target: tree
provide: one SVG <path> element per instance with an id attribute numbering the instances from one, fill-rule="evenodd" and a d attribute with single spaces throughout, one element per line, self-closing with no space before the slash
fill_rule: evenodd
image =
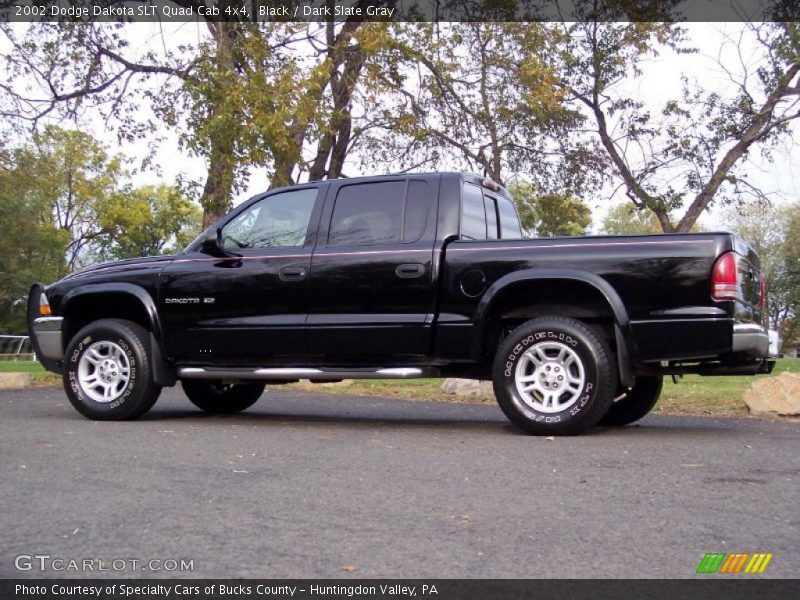
<path id="1" fill-rule="evenodd" d="M 101 260 L 111 260 L 178 252 L 200 233 L 202 220 L 202 211 L 175 187 L 162 184 L 157 186 L 144 186 L 128 191 L 115 193 L 101 200 L 96 207 L 97 221 L 102 233 L 98 238 L 94 255 Z"/>
<path id="2" fill-rule="evenodd" d="M 40 175 L 39 166 L 32 162 L 24 152 L 0 149 L 0 221 L 2 228 L 0 239 L 0 255 L 3 259 L 0 263 L 0 333 L 20 334 L 26 332 L 26 295 L 32 283 L 36 281 L 48 282 L 60 278 L 66 271 L 64 248 L 70 243 L 70 236 L 68 231 L 57 226 L 52 220 L 51 205 L 45 200 L 37 187 L 37 179 Z"/>
<path id="3" fill-rule="evenodd" d="M 609 211 L 603 222 L 603 231 L 608 234 L 617 235 L 654 234 L 661 233 L 662 231 L 658 218 L 652 211 L 646 208 L 638 208 L 634 205 L 629 203 L 624 203 L 616 206 Z"/>
<path id="4" fill-rule="evenodd" d="M 0 87 L 13 101 L 3 103 L 5 116 L 34 123 L 58 114 L 76 121 L 88 109 L 101 112 L 108 122 L 117 122 L 118 136 L 128 138 L 154 136 L 162 123 L 179 131 L 181 144 L 186 150 L 207 160 L 208 173 L 199 196 L 206 226 L 229 210 L 233 193 L 255 167 L 268 167 L 271 187 L 296 182 L 302 173 L 312 172 L 312 179 L 340 175 L 343 162 L 353 147 L 350 125 L 351 100 L 368 47 L 355 35 L 362 30 L 386 28 L 383 23 L 363 24 L 353 18 L 343 23 L 306 24 L 294 23 L 256 23 L 245 20 L 205 21 L 207 32 L 197 42 L 176 47 L 165 42 L 160 48 L 132 53 L 123 24 L 105 23 L 35 24 L 20 36 L 13 25 L 2 26 L 12 50 L 4 58 L 9 81 Z M 139 107 L 147 102 L 161 123 L 149 118 Z M 184 0 L 179 4 L 196 8 L 204 3 L 197 0 Z M 314 158 L 305 158 L 316 144 Z"/>
<path id="5" fill-rule="evenodd" d="M 114 122 L 119 138 L 130 139 L 155 135 L 159 125 L 139 106 L 146 101 L 162 122 L 180 131 L 185 121 L 191 124 L 190 135 L 183 131 L 180 140 L 184 147 L 208 160 L 208 173 L 200 199 L 209 222 L 229 209 L 238 163 L 236 142 L 241 134 L 241 95 L 236 87 L 243 75 L 237 68 L 237 51 L 244 25 L 234 22 L 208 23 L 209 38 L 193 46 L 186 45 L 161 51 L 150 49 L 133 56 L 122 23 L 50 23 L 32 24 L 20 36 L 18 29 L 8 23 L 2 27 L 12 51 L 3 56 L 8 79 L 3 89 L 14 100 L 7 116 L 35 127 L 43 120 L 56 116 L 66 117 L 78 125 L 83 113 L 101 114 L 109 124 Z"/>
<path id="6" fill-rule="evenodd" d="M 729 77 L 732 91 L 708 90 L 685 78 L 681 97 L 667 99 L 660 114 L 651 114 L 643 102 L 631 98 L 626 82 L 640 74 L 643 62 L 669 48 L 682 53 L 683 30 L 677 26 L 655 22 L 605 23 L 586 21 L 568 26 L 569 39 L 561 56 L 561 79 L 569 101 L 583 107 L 594 123 L 598 150 L 604 155 L 606 176 L 620 182 L 631 202 L 656 214 L 663 231 L 689 231 L 703 212 L 715 202 L 729 202 L 746 194 L 763 194 L 748 178 L 742 162 L 757 149 L 767 156 L 775 143 L 789 134 L 791 122 L 800 116 L 800 26 L 796 23 L 770 23 L 748 26 L 739 38 L 728 41 L 741 60 L 739 65 L 719 64 Z M 755 55 L 757 62 L 742 58 L 747 51 Z"/>
<path id="7" fill-rule="evenodd" d="M 528 234 L 540 237 L 567 236 L 576 236 L 585 235 L 587 230 L 591 223 L 591 212 L 588 206 L 576 197 L 556 194 L 547 194 L 537 195 L 530 183 L 515 183 L 509 185 L 509 191 L 516 201 L 523 228 Z"/>
<path id="8" fill-rule="evenodd" d="M 750 243 L 758 253 L 761 263 L 761 271 L 765 281 L 768 303 L 768 319 L 770 328 L 778 330 L 783 336 L 785 343 L 794 340 L 800 331 L 800 201 L 789 205 L 775 206 L 764 204 L 754 204 L 743 207 L 731 207 L 724 216 L 725 225 Z"/>
<path id="9" fill-rule="evenodd" d="M 580 149 L 567 144 L 574 139 L 565 133 L 579 124 L 582 115 L 562 103 L 564 92 L 558 87 L 551 58 L 560 42 L 560 33 L 541 23 L 484 22 L 439 24 L 394 24 L 391 48 L 375 66 L 380 96 L 371 109 L 377 116 L 367 158 L 373 165 L 377 160 L 405 170 L 447 164 L 467 165 L 470 170 L 484 173 L 501 183 L 515 174 L 522 175 L 539 189 L 567 194 L 586 189 L 591 170 L 575 167 L 591 160 Z"/>
<path id="10" fill-rule="evenodd" d="M 36 214 L 31 226 L 41 226 L 43 232 L 56 231 L 58 240 L 62 243 L 59 260 L 54 263 L 62 270 L 69 271 L 97 260 L 154 254 L 182 247 L 199 232 L 198 207 L 175 188 L 166 185 L 144 187 L 132 190 L 124 182 L 127 174 L 122 168 L 122 157 L 109 155 L 107 148 L 85 133 L 47 125 L 41 133 L 36 133 L 30 143 L 3 153 L 4 178 L 2 192 L 7 198 L 7 212 L 17 211 L 29 218 Z"/>
<path id="11" fill-rule="evenodd" d="M 107 149 L 89 135 L 79 131 L 62 129 L 54 126 L 46 126 L 42 132 L 34 134 L 32 144 L 18 151 L 17 155 L 19 168 L 27 169 L 33 179 L 30 183 L 26 182 L 27 192 L 34 200 L 35 204 L 43 210 L 42 221 L 66 232 L 68 241 L 64 250 L 67 269 L 72 270 L 82 264 L 87 247 L 94 242 L 101 233 L 97 220 L 96 206 L 103 199 L 117 192 L 124 174 L 121 156 L 109 156 Z"/>

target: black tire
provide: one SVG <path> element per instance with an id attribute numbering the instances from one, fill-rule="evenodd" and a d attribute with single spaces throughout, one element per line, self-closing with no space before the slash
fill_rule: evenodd
<path id="1" fill-rule="evenodd" d="M 634 385 L 631 389 L 626 391 L 614 401 L 606 414 L 598 423 L 602 426 L 623 426 L 634 422 L 645 416 L 655 407 L 661 394 L 663 383 L 663 376 L 643 376 L 636 378 Z"/>
<path id="2" fill-rule="evenodd" d="M 607 344 L 588 327 L 579 321 L 563 317 L 543 317 L 528 321 L 514 330 L 501 343 L 493 365 L 493 384 L 498 403 L 507 417 L 526 432 L 536 435 L 577 435 L 594 426 L 604 416 L 612 402 L 617 380 L 614 360 Z M 517 385 L 517 375 L 528 380 Z"/>
<path id="3" fill-rule="evenodd" d="M 152 407 L 160 395 L 161 389 L 153 380 L 153 371 L 150 360 L 150 333 L 137 323 L 121 319 L 102 319 L 83 327 L 73 338 L 66 349 L 63 376 L 64 389 L 72 405 L 85 417 L 96 420 L 129 420 L 139 418 Z"/>
<path id="4" fill-rule="evenodd" d="M 262 395 L 265 387 L 264 383 L 230 384 L 214 381 L 184 380 L 182 386 L 186 395 L 193 404 L 204 411 L 211 414 L 232 414 L 240 412 L 252 406 Z"/>

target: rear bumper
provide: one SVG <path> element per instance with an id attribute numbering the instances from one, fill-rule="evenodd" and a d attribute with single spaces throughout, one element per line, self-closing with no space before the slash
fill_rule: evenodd
<path id="1" fill-rule="evenodd" d="M 742 324 L 744 323 L 738 323 L 733 325 L 732 351 L 735 353 L 741 353 L 758 358 L 765 358 L 769 356 L 769 339 L 767 331 L 759 325 L 754 323 Z"/>

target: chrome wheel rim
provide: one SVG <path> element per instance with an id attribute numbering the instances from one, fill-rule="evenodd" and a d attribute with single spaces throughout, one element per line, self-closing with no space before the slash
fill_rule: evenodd
<path id="1" fill-rule="evenodd" d="M 104 403 L 112 402 L 121 396 L 127 387 L 130 380 L 130 362 L 128 357 L 121 347 L 116 343 L 107 341 L 100 341 L 92 344 L 83 352 L 78 365 L 78 381 L 83 392 L 95 402 Z"/>
<path id="2" fill-rule="evenodd" d="M 586 380 L 584 367 L 580 358 L 572 348 L 561 342 L 548 341 L 538 343 L 530 347 L 519 359 L 515 373 L 515 383 L 517 391 L 525 404 L 534 410 L 545 413 L 556 413 L 566 410 L 576 403 L 580 397 Z"/>

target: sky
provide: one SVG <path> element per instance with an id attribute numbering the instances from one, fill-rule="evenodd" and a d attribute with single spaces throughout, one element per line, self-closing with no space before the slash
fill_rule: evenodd
<path id="1" fill-rule="evenodd" d="M 642 76 L 630 81 L 628 93 L 659 109 L 666 98 L 675 96 L 680 89 L 682 75 L 697 79 L 706 86 L 718 86 L 722 89 L 728 84 L 727 77 L 718 62 L 731 69 L 736 69 L 738 60 L 752 60 L 746 47 L 741 58 L 729 39 L 736 39 L 743 26 L 737 23 L 685 23 L 689 37 L 687 45 L 698 48 L 698 53 L 678 55 L 666 53 L 646 62 Z M 793 146 L 798 137 L 798 126 L 794 125 L 795 138 L 782 144 L 775 153 L 773 163 L 762 161 L 756 156 L 749 161 L 748 169 L 755 182 L 765 190 L 773 193 L 775 202 L 786 202 L 800 199 L 800 155 Z M 140 171 L 131 178 L 134 185 L 154 184 L 158 182 L 173 183 L 180 175 L 185 179 L 204 182 L 206 170 L 204 161 L 179 148 L 177 136 L 174 131 L 163 130 L 158 133 L 164 138 L 155 155 L 154 163 L 159 165 L 160 175 L 150 170 Z M 194 42 L 206 33 L 205 25 L 197 23 L 165 24 L 151 23 L 134 23 L 127 26 L 132 56 L 140 50 L 176 46 L 183 42 Z M 86 124 L 92 134 L 111 149 L 133 159 L 133 164 L 139 164 L 151 149 L 150 141 L 144 140 L 119 146 L 115 132 L 98 119 L 89 120 Z M 594 198 L 583 198 L 592 208 L 596 233 L 607 210 L 618 203 L 628 201 L 620 193 L 609 201 L 610 190 Z M 264 190 L 267 184 L 267 174 L 264 169 L 253 170 L 246 186 L 234 199 L 235 205 Z M 714 228 L 720 223 L 720 210 L 712 210 L 710 214 L 705 214 L 702 221 L 706 228 Z M 449 164 L 448 169 L 465 170 L 463 164 Z M 150 110 L 143 106 L 142 111 Z"/>

